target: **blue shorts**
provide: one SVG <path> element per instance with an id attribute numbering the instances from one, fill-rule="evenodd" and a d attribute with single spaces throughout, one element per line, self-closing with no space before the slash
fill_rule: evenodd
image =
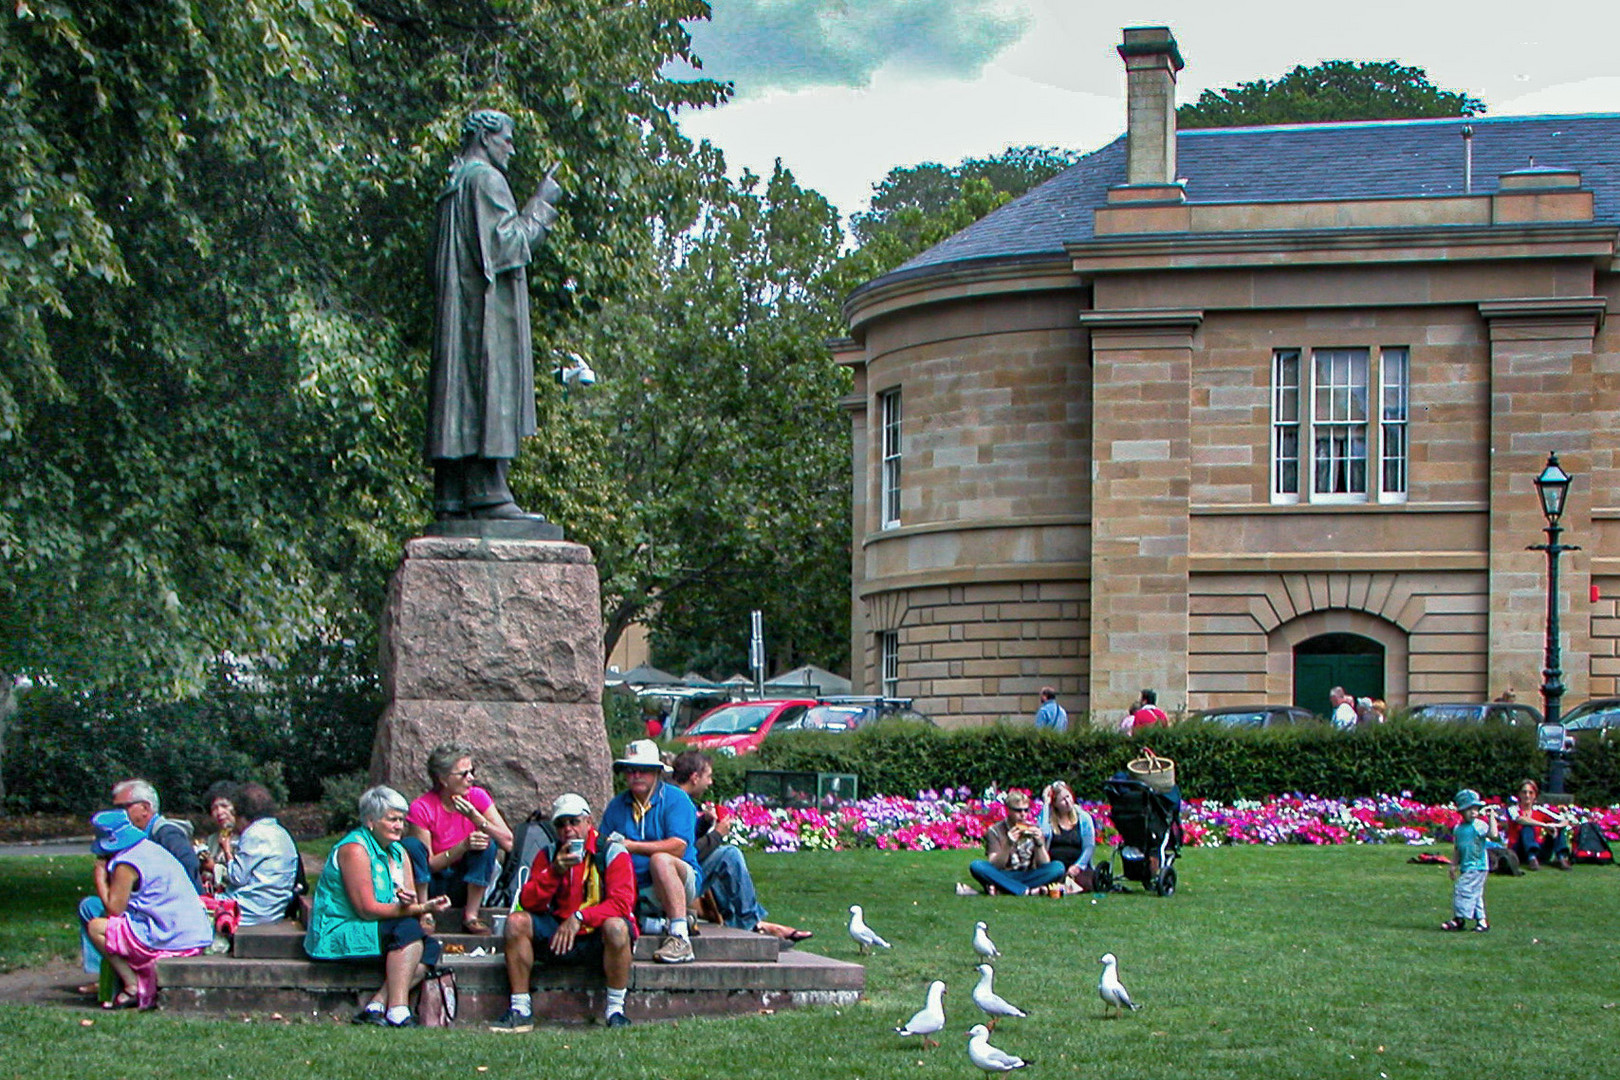
<path id="1" fill-rule="evenodd" d="M 602 967 L 604 951 L 602 928 L 598 928 L 588 933 L 577 933 L 572 948 L 566 953 L 559 956 L 550 951 L 549 942 L 560 926 L 560 920 L 549 914 L 532 917 L 532 934 L 535 944 L 535 962 L 556 966 L 587 966 Z"/>

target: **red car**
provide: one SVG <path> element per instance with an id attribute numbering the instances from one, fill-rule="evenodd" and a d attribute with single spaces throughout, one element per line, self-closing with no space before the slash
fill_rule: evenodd
<path id="1" fill-rule="evenodd" d="M 749 753 L 758 749 L 773 727 L 794 724 L 818 703 L 813 699 L 773 699 L 731 703 L 719 706 L 706 713 L 680 737 L 680 741 L 691 747 L 729 756 Z"/>

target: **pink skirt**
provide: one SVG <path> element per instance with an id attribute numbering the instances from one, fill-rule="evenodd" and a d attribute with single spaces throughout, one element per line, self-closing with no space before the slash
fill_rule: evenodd
<path id="1" fill-rule="evenodd" d="M 204 951 L 200 948 L 177 951 L 152 949 L 138 938 L 124 915 L 108 916 L 106 927 L 106 944 L 108 953 L 117 956 L 128 964 L 137 977 L 137 1006 L 143 1010 L 155 1007 L 158 988 L 156 973 L 156 961 L 164 958 L 196 955 Z"/>

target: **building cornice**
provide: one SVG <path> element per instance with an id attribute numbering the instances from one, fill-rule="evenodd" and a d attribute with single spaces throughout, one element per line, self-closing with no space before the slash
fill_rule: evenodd
<path id="1" fill-rule="evenodd" d="M 1104 273 L 1158 270 L 1325 265 L 1344 263 L 1346 255 L 1356 254 L 1363 263 L 1370 254 L 1385 262 L 1486 261 L 1517 259 L 1578 258 L 1596 260 L 1607 269 L 1614 264 L 1620 231 L 1610 224 L 1447 226 L 1198 233 L 1160 233 L 1110 237 L 1066 245 L 1074 272 L 1084 277 Z"/>
<path id="2" fill-rule="evenodd" d="M 1061 527 L 1088 527 L 1091 523 L 1090 515 L 1049 515 L 1014 517 L 991 517 L 972 519 L 953 519 L 892 528 L 869 533 L 862 540 L 862 548 L 887 541 L 948 532 L 963 532 L 981 530 Z"/>
<path id="3" fill-rule="evenodd" d="M 1011 582 L 1062 581 L 1088 581 L 1092 575 L 1089 562 L 1065 562 L 982 564 L 965 567 L 950 567 L 870 578 L 863 582 L 857 593 L 858 598 L 864 599 L 884 593 L 920 588 Z"/>
<path id="4" fill-rule="evenodd" d="M 886 275 L 857 289 L 844 304 L 843 313 L 853 340 L 860 342 L 866 326 L 874 319 L 897 310 L 988 295 L 1073 290 L 1082 288 L 1084 283 L 1075 277 L 1066 254 L 1050 253 L 1013 258 L 944 263 Z"/>

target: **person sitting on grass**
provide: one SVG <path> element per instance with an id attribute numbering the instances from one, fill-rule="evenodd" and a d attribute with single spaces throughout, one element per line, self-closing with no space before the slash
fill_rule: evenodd
<path id="1" fill-rule="evenodd" d="M 1070 787 L 1065 781 L 1057 780 L 1043 791 L 1044 812 L 1040 817 L 1039 825 L 1052 859 L 1064 865 L 1067 892 L 1084 891 L 1090 888 L 1092 863 L 1095 846 L 1095 825 L 1092 816 L 1078 804 Z"/>
<path id="2" fill-rule="evenodd" d="M 105 859 L 108 887 L 104 915 L 91 919 L 86 929 L 94 946 L 116 972 L 123 986 L 102 1008 L 155 1008 L 158 989 L 156 961 L 168 957 L 197 955 L 213 942 L 213 925 L 184 866 L 167 850 L 146 836 L 123 809 L 99 812 L 90 820 L 96 836 L 91 851 L 99 859 Z"/>
<path id="3" fill-rule="evenodd" d="M 760 903 L 746 860 L 738 846 L 725 842 L 732 820 L 722 806 L 717 813 L 700 812 L 697 821 L 697 853 L 704 882 L 725 925 L 775 936 L 791 945 L 813 937 L 811 931 L 766 921 L 767 912 Z M 696 803 L 713 786 L 713 761 L 702 750 L 688 749 L 674 758 L 671 780 Z"/>
<path id="4" fill-rule="evenodd" d="M 1537 805 L 1539 786 L 1535 780 L 1527 778 L 1519 785 L 1515 802 L 1506 808 L 1507 820 L 1506 840 L 1508 847 L 1516 853 L 1526 870 L 1536 871 L 1544 861 L 1563 870 L 1571 869 L 1567 819 L 1550 808 Z"/>
<path id="5" fill-rule="evenodd" d="M 309 924 L 304 941 L 306 954 L 317 960 L 383 959 L 385 980 L 352 1022 L 397 1028 L 419 1026 L 408 1005 L 409 992 L 441 958 L 442 946 L 428 932 L 433 913 L 451 906 L 448 895 L 419 901 L 410 861 L 402 845 L 408 805 L 402 794 L 384 785 L 364 791 L 357 803 L 362 824 L 338 841 L 331 851 L 316 884 Z"/>
<path id="6" fill-rule="evenodd" d="M 490 1026 L 495 1032 L 516 1033 L 532 1031 L 531 975 L 536 958 L 536 942 L 543 942 L 539 960 L 546 965 L 577 965 L 604 970 L 607 987 L 604 1021 L 610 1029 L 630 1025 L 624 1010 L 635 934 L 636 875 L 630 855 L 622 844 L 602 837 L 594 829 L 589 801 L 571 792 L 554 800 L 551 817 L 559 839 L 555 853 L 540 851 L 519 897 L 520 909 L 509 914 L 502 940 L 511 998 L 507 1014 Z"/>
<path id="7" fill-rule="evenodd" d="M 433 788 L 410 804 L 404 847 L 412 861 L 415 879 L 424 891 L 421 899 L 445 894 L 463 905 L 462 927 L 467 934 L 488 935 L 492 929 L 479 917 L 485 891 L 495 879 L 497 850 L 511 851 L 514 834 L 504 821 L 489 792 L 473 783 L 475 772 L 471 749 L 452 743 L 438 746 L 430 753 L 426 765 Z"/>
<path id="8" fill-rule="evenodd" d="M 1040 829 L 1030 818 L 1030 796 L 1024 791 L 1010 790 L 1002 797 L 1006 817 L 989 827 L 985 835 L 986 857 L 972 862 L 968 870 L 988 894 L 1027 895 L 1062 878 L 1065 871 L 1064 864 L 1053 859 Z"/>
<path id="9" fill-rule="evenodd" d="M 663 781 L 670 768 L 663 763 L 656 743 L 649 739 L 629 742 L 624 757 L 614 762 L 614 770 L 625 777 L 626 788 L 607 805 L 600 826 L 610 839 L 621 842 L 631 854 L 638 883 L 638 906 L 658 910 L 667 921 L 667 934 L 653 955 L 659 963 L 687 963 L 694 959 L 687 913 L 701 892 L 702 875 L 695 854 L 696 811 L 691 799 L 678 787 Z"/>

